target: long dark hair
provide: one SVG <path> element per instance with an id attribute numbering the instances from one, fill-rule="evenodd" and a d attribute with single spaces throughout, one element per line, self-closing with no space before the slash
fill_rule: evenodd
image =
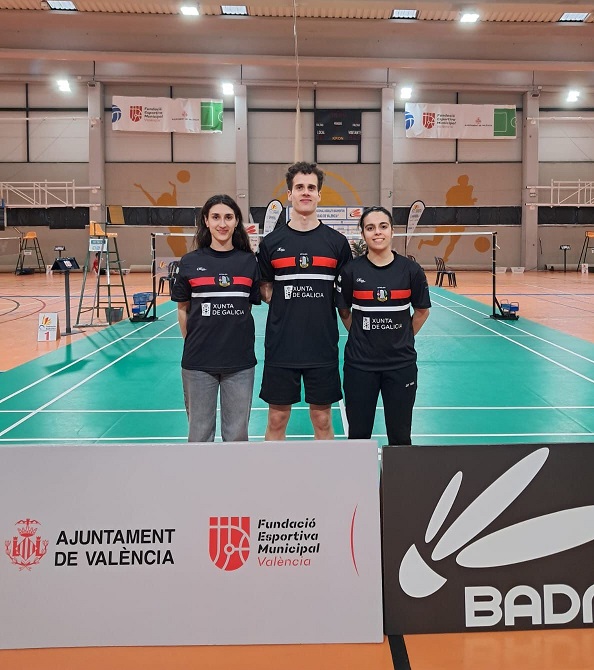
<path id="1" fill-rule="evenodd" d="M 213 206 L 220 204 L 228 206 L 233 212 L 237 220 L 237 225 L 232 236 L 232 241 L 234 248 L 244 251 L 252 251 L 249 238 L 243 224 L 243 218 L 241 210 L 233 198 L 225 194 L 220 194 L 210 197 L 202 207 L 196 233 L 193 242 L 195 248 L 199 248 L 210 247 L 212 240 L 212 236 L 210 231 L 205 222 Z"/>

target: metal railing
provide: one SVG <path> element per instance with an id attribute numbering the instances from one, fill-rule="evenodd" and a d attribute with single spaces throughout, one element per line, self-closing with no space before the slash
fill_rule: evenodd
<path id="1" fill-rule="evenodd" d="M 594 182 L 578 180 L 576 181 L 561 181 L 551 180 L 550 186 L 526 186 L 530 199 L 525 205 L 534 206 L 581 207 L 594 207 Z"/>
<path id="2" fill-rule="evenodd" d="M 90 200 L 90 193 L 94 194 L 99 192 L 100 188 L 95 186 L 76 186 L 75 181 L 51 181 L 23 182 L 0 182 L 0 200 L 5 208 L 29 208 L 38 207 L 43 208 L 66 207 L 87 207 L 96 206 L 101 203 L 78 202 L 77 197 L 87 192 L 86 200 Z"/>

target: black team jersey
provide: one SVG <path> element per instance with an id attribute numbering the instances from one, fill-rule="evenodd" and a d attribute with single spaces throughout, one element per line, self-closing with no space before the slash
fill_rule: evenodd
<path id="1" fill-rule="evenodd" d="M 321 223 L 315 228 L 305 232 L 295 230 L 287 225 L 282 225 L 262 239 L 257 255 L 263 281 L 273 283 L 273 289 L 266 326 L 265 349 L 266 364 L 273 366 L 295 368 L 321 367 L 337 363 L 338 354 L 338 334 L 337 317 L 333 298 L 335 282 L 341 269 L 353 257 L 346 236 Z"/>
<path id="2" fill-rule="evenodd" d="M 428 285 L 424 271 L 417 263 L 394 252 L 394 260 L 388 265 L 382 267 L 372 264 L 366 256 L 357 257 L 342 270 L 337 287 L 336 301 L 338 308 L 352 308 L 352 322 L 345 350 L 345 362 L 354 367 L 371 372 L 405 367 L 416 361 L 411 315 L 411 307 L 420 309 L 431 308 Z"/>
<path id="3" fill-rule="evenodd" d="M 260 274 L 255 255 L 235 249 L 223 253 L 207 247 L 190 252 L 183 256 L 180 262 L 178 275 L 172 290 L 172 300 L 178 302 L 190 302 L 182 361 L 182 368 L 213 373 L 230 373 L 256 366 L 254 350 L 255 330 L 250 304 L 260 304 L 259 282 Z"/>

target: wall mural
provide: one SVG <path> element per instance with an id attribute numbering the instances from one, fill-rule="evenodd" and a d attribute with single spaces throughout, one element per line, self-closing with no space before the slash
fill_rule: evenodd
<path id="1" fill-rule="evenodd" d="M 474 186 L 469 183 L 469 176 L 465 174 L 458 176 L 457 184 L 449 188 L 445 196 L 445 200 L 446 206 L 454 207 L 467 206 L 474 206 L 478 199 L 473 196 Z M 444 263 L 448 261 L 461 238 L 460 235 L 453 234 L 448 237 L 448 242 L 443 254 Z M 418 246 L 420 250 L 424 245 L 437 248 L 444 239 L 444 235 L 436 234 L 429 240 L 420 239 Z M 485 237 L 478 237 L 474 242 L 474 248 L 482 254 L 489 250 L 491 245 L 489 240 Z M 465 231 L 466 226 L 451 225 L 453 226 L 440 226 L 439 230 L 444 233 L 460 233 Z"/>
<path id="2" fill-rule="evenodd" d="M 134 183 L 135 187 L 142 191 L 142 192 L 152 206 L 165 207 L 175 207 L 178 205 L 177 194 L 177 183 L 170 181 L 167 183 L 172 187 L 171 191 L 165 190 L 160 196 L 155 197 L 150 193 L 139 183 Z M 167 243 L 175 257 L 179 258 L 188 252 L 188 238 L 182 237 L 167 237 Z M 190 172 L 186 170 L 179 170 L 176 176 L 177 180 L 183 184 L 188 183 L 191 178 Z M 183 227 L 169 227 L 169 232 L 174 233 L 184 233 Z"/>

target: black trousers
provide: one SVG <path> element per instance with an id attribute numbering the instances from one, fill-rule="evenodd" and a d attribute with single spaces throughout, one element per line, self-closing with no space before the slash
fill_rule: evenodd
<path id="1" fill-rule="evenodd" d="M 355 368 L 345 363 L 343 380 L 346 412 L 349 425 L 348 438 L 353 439 L 366 439 L 371 438 L 378 398 L 381 391 L 388 441 L 388 445 L 411 445 L 411 435 L 412 414 L 416 396 L 418 370 L 416 363 L 403 368 L 378 372 L 369 372 Z"/>

